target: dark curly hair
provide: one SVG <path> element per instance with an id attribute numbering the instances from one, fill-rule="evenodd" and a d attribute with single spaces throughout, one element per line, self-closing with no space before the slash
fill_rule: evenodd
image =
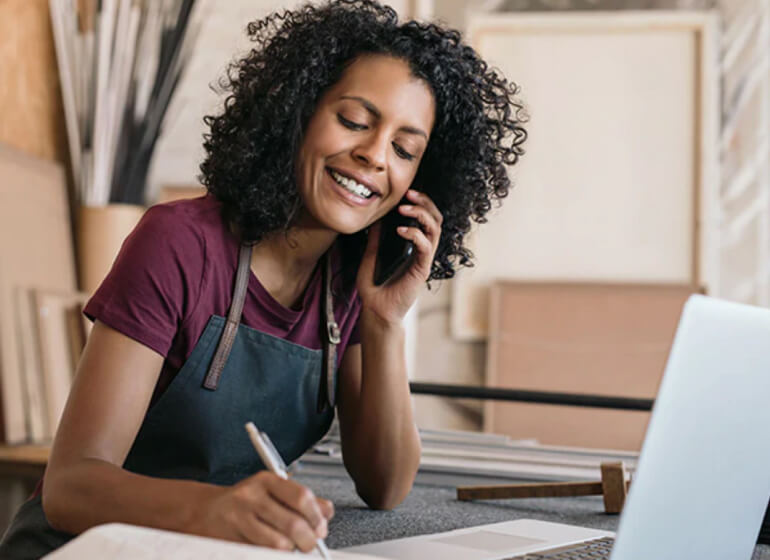
<path id="1" fill-rule="evenodd" d="M 232 63 L 219 85 L 228 92 L 222 114 L 203 118 L 211 131 L 203 136 L 206 158 L 201 165 L 200 180 L 222 204 L 224 219 L 236 228 L 247 242 L 259 242 L 268 233 L 289 229 L 301 203 L 295 181 L 294 163 L 308 123 L 323 93 L 339 80 L 345 69 L 358 57 L 367 54 L 388 55 L 406 61 L 415 77 L 426 81 L 435 99 L 436 115 L 431 137 L 417 172 L 416 183 L 429 195 L 443 214 L 442 232 L 429 280 L 454 277 L 456 264 L 472 267 L 470 250 L 462 245 L 472 221 L 485 222 L 492 200 L 506 197 L 511 185 L 505 166 L 514 164 L 524 152 L 521 146 L 527 135 L 521 123 L 527 121 L 516 98 L 518 87 L 486 64 L 470 46 L 462 44 L 460 32 L 434 24 L 409 21 L 399 25 L 395 11 L 370 0 L 340 0 L 276 13 L 248 25 L 248 34 L 256 46 L 244 57 Z M 339 236 L 345 264 L 357 268 L 365 242 L 365 232 Z"/>

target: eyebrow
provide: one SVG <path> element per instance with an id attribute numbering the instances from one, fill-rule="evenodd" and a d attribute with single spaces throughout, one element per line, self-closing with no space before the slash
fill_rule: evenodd
<path id="1" fill-rule="evenodd" d="M 341 99 L 346 99 L 358 101 L 370 113 L 378 119 L 381 119 L 381 113 L 376 106 L 366 99 L 358 96 L 341 96 Z M 423 136 L 428 141 L 428 137 L 425 132 L 418 128 L 410 126 L 402 126 L 399 130 L 409 133 Z"/>

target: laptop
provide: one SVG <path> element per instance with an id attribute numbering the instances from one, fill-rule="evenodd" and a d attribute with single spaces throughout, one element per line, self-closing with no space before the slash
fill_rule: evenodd
<path id="1" fill-rule="evenodd" d="M 347 551 L 403 560 L 480 560 L 602 558 L 613 560 L 750 560 L 770 496 L 770 442 L 764 437 L 770 424 L 770 310 L 693 294 L 685 304 L 648 427 L 636 471 L 620 520 L 617 533 L 526 519 L 400 539 L 343 549 Z M 582 553 L 569 552 L 582 547 Z"/>

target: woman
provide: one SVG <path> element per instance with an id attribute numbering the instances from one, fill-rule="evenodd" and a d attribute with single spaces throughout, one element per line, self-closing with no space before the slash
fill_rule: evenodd
<path id="1" fill-rule="evenodd" d="M 420 444 L 410 405 L 401 321 L 426 281 L 453 277 L 455 266 L 469 264 L 470 252 L 462 245 L 472 219 L 482 222 L 494 199 L 506 196 L 510 185 L 504 165 L 516 163 L 526 134 L 519 121 L 514 87 L 485 65 L 454 31 L 411 21 L 400 26 L 392 9 L 363 0 L 304 7 L 249 24 L 254 50 L 231 66 L 226 84 L 230 91 L 220 115 L 209 117 L 201 179 L 209 191 L 205 197 L 152 207 L 125 243 L 111 271 L 84 311 L 94 322 L 52 450 L 42 490 L 21 507 L 0 548 L 1 558 L 36 558 L 97 523 L 119 521 L 286 549 L 312 550 L 316 538 L 325 536 L 334 507 L 297 483 L 264 471 L 242 427 L 249 420 L 269 434 L 288 464 L 324 435 L 337 409 L 345 464 L 362 499 L 372 508 L 393 508 L 409 493 L 419 463 Z M 399 229 L 398 235 L 415 243 L 415 257 L 404 274 L 376 287 L 373 282 L 380 218 L 395 208 L 418 225 Z"/>

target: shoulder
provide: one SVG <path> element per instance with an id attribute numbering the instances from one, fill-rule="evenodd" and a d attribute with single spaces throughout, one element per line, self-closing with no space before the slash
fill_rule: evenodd
<path id="1" fill-rule="evenodd" d="M 211 194 L 197 198 L 181 200 L 150 206 L 126 241 L 128 245 L 141 247 L 146 250 L 147 255 L 160 255 L 170 252 L 181 257 L 203 256 L 207 246 L 228 233 L 222 221 L 220 204 Z"/>
<path id="2" fill-rule="evenodd" d="M 200 302 L 207 265 L 207 249 L 210 237 L 222 236 L 223 227 L 217 203 L 206 197 L 157 205 L 146 211 L 139 223 L 125 241 L 109 273 L 86 307 L 85 312 L 90 318 L 95 318 L 154 349 L 165 356 L 169 350 L 179 327 L 195 310 Z"/>
<path id="3" fill-rule="evenodd" d="M 141 231 L 149 231 L 155 233 L 161 233 L 172 236 L 189 234 L 193 232 L 197 234 L 205 234 L 207 230 L 213 228 L 218 229 L 223 227 L 220 215 L 220 204 L 213 196 L 207 195 L 198 198 L 173 201 L 152 206 L 145 212 L 137 228 Z"/>

